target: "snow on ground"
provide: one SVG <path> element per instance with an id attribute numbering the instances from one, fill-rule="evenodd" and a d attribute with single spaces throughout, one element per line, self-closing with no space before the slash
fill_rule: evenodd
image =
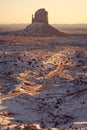
<path id="1" fill-rule="evenodd" d="M 69 41 L 77 45 L 68 45 L 66 40 L 64 45 L 51 43 L 43 45 L 38 48 L 37 45 L 25 45 L 20 43 L 18 44 L 0 44 L 0 124 L 3 130 L 6 127 L 15 127 L 15 130 L 17 125 L 22 125 L 37 124 L 41 125 L 45 129 L 50 127 L 53 128 L 64 128 L 75 127 L 73 128 L 80 127 L 87 127 L 87 114 L 86 116 L 87 110 L 87 46 L 86 48 L 87 41 L 86 39 L 82 40 L 83 39 L 75 39 Z M 85 46 L 82 46 L 82 41 L 84 42 Z M 81 40 L 80 46 L 77 46 Z M 60 40 L 56 42 L 56 43 L 60 43 Z"/>

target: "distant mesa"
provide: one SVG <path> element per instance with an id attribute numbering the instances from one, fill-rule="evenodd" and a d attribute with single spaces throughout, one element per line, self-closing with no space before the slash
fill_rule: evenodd
<path id="1" fill-rule="evenodd" d="M 32 15 L 32 23 L 24 29 L 24 33 L 23 31 L 24 34 L 30 36 L 28 35 L 33 36 L 53 36 L 51 35 L 56 36 L 65 35 L 65 33 L 61 32 L 53 27 L 48 23 L 48 12 L 43 8 L 38 10 L 35 12 L 35 15 Z"/>
<path id="2" fill-rule="evenodd" d="M 53 27 L 48 23 L 48 13 L 44 8 L 40 8 L 42 9 L 37 10 L 33 16 L 32 14 L 32 23 L 29 25 L 23 30 L 16 31 L 10 32 L 8 32 L 0 33 L 0 35 L 4 35 L 17 36 L 65 36 L 66 34 L 62 32 L 61 32 Z"/>

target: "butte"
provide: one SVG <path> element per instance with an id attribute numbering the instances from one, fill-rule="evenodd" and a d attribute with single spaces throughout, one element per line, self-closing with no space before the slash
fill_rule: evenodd
<path id="1" fill-rule="evenodd" d="M 24 34 L 26 36 L 62 36 L 67 35 L 65 33 L 61 32 L 53 27 L 48 23 L 48 12 L 43 8 L 41 9 L 40 9 L 36 11 L 34 17 L 32 14 L 32 23 L 25 28 L 22 33 L 22 36 Z"/>
<path id="2" fill-rule="evenodd" d="M 48 21 L 48 12 L 43 8 L 38 10 L 37 10 L 33 16 L 32 14 L 32 23 L 29 25 L 23 30 L 8 32 L 6 32 L 0 33 L 0 35 L 11 36 L 46 36 L 44 37 L 51 36 L 65 36 L 68 34 L 61 32 L 55 28 L 50 25 Z"/>

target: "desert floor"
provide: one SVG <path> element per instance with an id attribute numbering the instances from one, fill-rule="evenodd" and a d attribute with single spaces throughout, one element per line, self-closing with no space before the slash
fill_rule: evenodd
<path id="1" fill-rule="evenodd" d="M 4 36 L 0 36 L 0 126 L 1 130 L 11 129 L 12 130 L 23 129 L 29 125 L 29 130 L 46 130 L 49 128 L 55 128 L 55 130 L 59 128 L 74 128 L 74 129 L 78 128 L 82 128 L 87 129 L 87 71 L 87 37 L 59 37 L 61 38 L 55 37 L 24 37 Z"/>

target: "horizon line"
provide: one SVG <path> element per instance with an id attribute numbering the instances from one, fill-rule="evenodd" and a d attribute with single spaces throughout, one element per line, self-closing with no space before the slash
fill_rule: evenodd
<path id="1" fill-rule="evenodd" d="M 30 23 L 26 23 L 28 22 L 24 23 L 0 23 L 0 25 L 7 25 L 20 24 L 32 24 Z M 50 23 L 51 25 L 54 24 L 67 24 L 65 25 L 69 24 L 68 25 L 76 24 L 80 25 L 81 24 L 87 24 L 87 23 Z"/>

